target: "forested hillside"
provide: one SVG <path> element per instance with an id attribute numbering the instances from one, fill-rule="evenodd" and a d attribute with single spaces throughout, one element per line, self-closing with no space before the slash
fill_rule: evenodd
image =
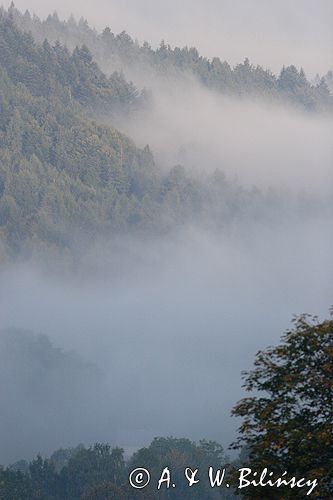
<path id="1" fill-rule="evenodd" d="M 69 231 L 97 230 L 121 226 L 130 214 L 130 205 L 143 196 L 143 190 L 149 191 L 154 183 L 154 163 L 148 147 L 145 151 L 138 150 L 130 140 L 110 127 L 100 126 L 91 120 L 92 110 L 104 109 L 111 114 L 118 111 L 127 112 L 138 99 L 136 90 L 117 74 L 108 78 L 100 71 L 86 48 L 77 49 L 72 53 L 58 44 L 52 48 L 46 40 L 41 47 L 36 45 L 31 36 L 18 31 L 10 18 L 0 17 L 0 103 L 1 109 L 0 122 L 0 217 L 2 253 L 12 253 L 21 249 L 23 243 L 34 239 L 62 247 L 69 243 Z"/>
<path id="2" fill-rule="evenodd" d="M 101 34 L 89 27 L 87 21 L 81 18 L 78 24 L 73 17 L 66 21 L 61 21 L 56 13 L 48 16 L 46 20 L 41 20 L 36 16 L 31 16 L 29 12 L 22 14 L 13 6 L 8 10 L 17 25 L 25 31 L 31 32 L 34 38 L 41 44 L 46 37 L 52 43 L 59 41 L 72 49 L 78 46 L 87 45 L 96 60 L 104 70 L 111 73 L 116 70 L 121 70 L 135 79 L 137 75 L 148 74 L 155 74 L 167 77 L 183 75 L 192 75 L 207 88 L 220 92 L 225 95 L 258 97 L 284 103 L 288 103 L 310 111 L 333 109 L 333 98 L 330 94 L 328 86 L 330 82 L 330 71 L 324 78 L 317 77 L 316 84 L 311 84 L 306 77 L 303 69 L 298 70 L 295 66 L 284 67 L 278 76 L 260 66 L 251 64 L 248 59 L 232 68 L 228 61 L 222 61 L 217 56 L 211 59 L 201 56 L 196 48 L 192 47 L 174 48 L 162 41 L 159 48 L 155 50 L 146 41 L 141 45 L 125 32 L 114 34 L 108 26 Z M 224 50 L 218 47 L 219 53 Z"/>
<path id="3" fill-rule="evenodd" d="M 270 207 L 274 210 L 277 194 L 271 190 L 267 193 L 243 189 L 237 180 L 228 179 L 221 171 L 194 177 L 180 165 L 169 165 L 169 172 L 162 173 L 156 166 L 148 145 L 142 151 L 127 137 L 108 124 L 120 116 L 130 116 L 150 104 L 146 91 L 140 91 L 119 72 L 113 71 L 109 77 L 99 68 L 93 57 L 116 69 L 120 66 L 145 68 L 147 64 L 158 72 L 171 74 L 176 71 L 190 71 L 206 85 L 226 93 L 272 95 L 286 101 L 291 100 L 309 109 L 330 109 L 332 98 L 323 80 L 316 86 L 310 86 L 303 72 L 293 67 L 285 68 L 278 78 L 268 71 L 250 65 L 248 61 L 233 69 L 216 59 L 210 61 L 201 57 L 195 49 L 171 49 L 163 44 L 156 52 L 145 44 L 141 47 L 124 33 L 116 36 L 107 28 L 100 36 L 83 21 L 61 22 L 55 14 L 43 22 L 27 13 L 23 16 L 12 6 L 8 12 L 1 10 L 0 21 L 0 248 L 1 261 L 29 255 L 38 249 L 71 253 L 76 240 L 83 237 L 91 239 L 98 235 L 108 236 L 125 231 L 159 234 L 184 223 L 208 221 L 208 226 L 224 226 L 235 218 L 254 214 L 266 217 Z"/>
<path id="4" fill-rule="evenodd" d="M 130 228 L 158 233 L 175 225 L 210 215 L 212 223 L 224 224 L 239 211 L 249 212 L 251 206 L 266 201 L 258 191 L 246 192 L 235 182 L 227 181 L 222 173 L 217 172 L 214 176 L 195 180 L 180 166 L 175 167 L 167 174 L 159 174 L 148 146 L 143 150 L 137 149 L 132 141 L 113 128 L 93 121 L 94 112 L 102 109 L 112 117 L 114 113 L 129 113 L 142 104 L 140 94 L 117 73 L 107 78 L 93 61 L 87 47 L 77 48 L 72 52 L 58 43 L 53 46 L 46 40 L 39 46 L 29 34 L 20 32 L 9 15 L 0 18 L 0 160 L 0 226 L 2 259 L 7 259 L 25 252 L 31 253 L 35 248 L 53 248 L 61 251 L 70 249 L 76 236 L 85 235 L 109 234 Z"/>

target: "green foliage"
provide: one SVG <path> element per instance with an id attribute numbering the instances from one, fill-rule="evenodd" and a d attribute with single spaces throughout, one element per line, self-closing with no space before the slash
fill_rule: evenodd
<path id="1" fill-rule="evenodd" d="M 119 74 L 114 74 L 108 79 L 95 63 L 89 50 L 85 45 L 75 48 L 72 53 L 55 41 L 53 48 L 47 39 L 42 40 L 41 45 L 37 45 L 28 30 L 24 33 L 18 30 L 13 20 L 14 16 L 0 13 L 0 65 L 5 68 L 11 80 L 24 85 L 33 96 L 51 97 L 57 94 L 70 100 L 74 99 L 94 113 L 110 115 L 121 109 L 122 113 L 130 111 L 140 100 L 139 92 Z"/>
<path id="2" fill-rule="evenodd" d="M 62 470 L 60 474 L 63 483 L 66 484 L 66 498 L 80 498 L 83 492 L 89 487 L 93 487 L 106 481 L 110 482 L 115 486 L 123 484 L 126 480 L 126 473 L 125 464 L 123 456 L 123 450 L 118 448 L 112 449 L 109 445 L 103 444 L 97 444 L 92 447 L 87 449 L 83 447 L 76 452 L 69 460 L 67 465 Z"/>
<path id="3" fill-rule="evenodd" d="M 122 449 L 116 448 L 112 449 L 108 444 L 96 444 L 88 448 L 80 446 L 75 449 L 59 450 L 48 459 L 44 459 L 39 456 L 29 464 L 20 462 L 6 469 L 0 469 L 0 500 L 112 500 L 151 500 L 156 498 L 157 483 L 163 469 L 167 466 L 173 471 L 173 476 L 177 483 L 177 491 L 160 490 L 158 498 L 195 499 L 233 498 L 227 492 L 213 491 L 206 482 L 194 489 L 189 488 L 184 477 L 184 468 L 189 467 L 207 469 L 211 466 L 218 468 L 222 466 L 226 459 L 223 449 L 218 443 L 204 440 L 197 444 L 187 439 L 163 438 L 156 438 L 148 448 L 144 448 L 135 453 L 129 463 L 125 463 Z M 130 472 L 136 467 L 146 467 L 151 470 L 152 482 L 157 482 L 152 486 L 140 491 L 134 489 L 129 483 L 128 479 Z"/>
<path id="4" fill-rule="evenodd" d="M 0 226 L 3 230 L 5 245 L 11 253 L 20 251 L 24 243 L 41 240 L 48 244 L 63 248 L 69 245 L 70 235 L 76 232 L 110 230 L 126 223 L 130 213 L 125 214 L 125 222 L 116 218 L 116 207 L 124 195 L 130 199 L 138 197 L 154 183 L 154 163 L 150 151 L 139 151 L 130 140 L 112 128 L 96 124 L 90 118 L 91 108 L 98 109 L 99 103 L 106 111 L 116 103 L 125 106 L 117 96 L 117 90 L 92 61 L 88 50 L 84 48 L 75 50 L 72 55 L 58 44 L 53 48 L 46 41 L 42 47 L 37 46 L 31 37 L 19 32 L 9 17 L 0 17 L 0 79 Z"/>
<path id="5" fill-rule="evenodd" d="M 274 93 L 315 109 L 319 102 L 312 92 L 319 92 L 321 101 L 329 110 L 331 100 L 325 81 L 320 81 L 314 90 L 306 80 L 303 72 L 293 67 L 283 69 L 279 78 L 260 68 L 254 68 L 247 60 L 233 69 L 216 58 L 211 62 L 200 56 L 196 49 L 172 49 L 163 43 L 155 52 L 145 43 L 141 48 L 125 33 L 115 36 L 108 28 L 99 36 L 83 21 L 60 22 L 55 14 L 43 22 L 27 13 L 22 15 L 12 6 L 8 12 L 0 9 L 0 262 L 21 258 L 40 258 L 51 253 L 53 261 L 64 260 L 73 261 L 77 256 L 77 249 L 101 236 L 107 238 L 127 232 L 152 236 L 204 220 L 205 226 L 223 228 L 235 219 L 270 216 L 269 206 L 274 211 L 278 195 L 273 192 L 265 194 L 257 190 L 245 190 L 235 181 L 227 180 L 221 172 L 196 178 L 180 165 L 163 174 L 157 171 L 149 146 L 140 151 L 129 138 L 112 128 L 96 121 L 96 117 L 130 113 L 142 105 L 143 96 L 119 74 L 114 73 L 108 79 L 92 58 L 107 60 L 113 57 L 139 65 L 149 64 L 159 71 L 193 71 L 209 86 L 224 92 L 249 93 Z M 80 41 L 71 53 L 58 39 L 70 45 Z M 33 33 L 35 37 L 20 30 L 18 26 Z"/>
<path id="6" fill-rule="evenodd" d="M 109 445 L 103 444 L 97 444 L 89 448 L 79 447 L 73 450 L 60 450 L 54 453 L 50 459 L 43 459 L 40 455 L 28 465 L 28 470 L 24 472 L 15 470 L 16 466 L 0 470 L 0 499 L 5 500 L 61 500 L 79 500 L 86 490 L 94 488 L 108 481 L 116 491 L 117 485 L 125 483 L 126 476 L 126 468 L 123 456 L 123 450 L 117 448 L 111 449 Z M 68 457 L 59 471 L 55 470 L 59 453 Z"/>
<path id="7" fill-rule="evenodd" d="M 29 14 L 22 15 L 17 9 L 13 8 L 9 11 L 17 24 L 26 31 L 31 31 L 36 40 L 40 42 L 47 38 L 54 43 L 58 40 L 74 48 L 84 44 L 89 48 L 100 65 L 107 70 L 111 68 L 126 68 L 148 72 L 154 71 L 161 75 L 171 75 L 191 74 L 203 84 L 209 88 L 227 95 L 248 96 L 256 96 L 291 103 L 301 108 L 311 111 L 333 109 L 333 98 L 327 85 L 324 89 L 320 81 L 312 85 L 306 78 L 303 70 L 298 71 L 294 66 L 283 68 L 279 76 L 274 75 L 271 71 L 251 64 L 248 59 L 232 68 L 226 61 L 222 62 L 217 56 L 211 60 L 200 55 L 195 47 L 172 48 L 163 41 L 158 49 L 154 50 L 146 41 L 141 46 L 136 42 L 124 31 L 116 35 L 108 27 L 100 34 L 89 27 L 87 21 L 81 19 L 77 24 L 72 17 L 68 22 L 60 21 L 56 14 L 42 21 L 35 16 L 31 18 Z M 329 86 L 330 76 L 328 72 L 326 82 Z"/>
<path id="8" fill-rule="evenodd" d="M 258 472 L 266 467 L 277 474 L 287 471 L 290 477 L 302 477 L 319 480 L 319 485 L 312 496 L 329 500 L 333 493 L 333 320 L 321 322 L 314 318 L 304 315 L 294 320 L 294 328 L 282 336 L 283 344 L 258 353 L 255 362 L 255 369 L 244 374 L 246 391 L 260 394 L 239 401 L 232 413 L 244 419 L 240 429 L 241 436 L 235 446 L 247 445 L 250 454 L 246 465 Z M 262 495 L 280 499 L 282 494 L 285 499 L 303 498 L 302 494 L 294 490 L 281 491 L 268 488 L 268 492 L 263 491 Z M 258 498 L 258 492 L 256 488 L 246 494 L 248 498 Z"/>
<path id="9" fill-rule="evenodd" d="M 26 475 L 21 472 L 11 471 L 10 469 L 6 469 L 0 468 L 0 498 L 3 500 L 28 500 L 32 499 L 32 491 L 30 478 Z"/>
<path id="10" fill-rule="evenodd" d="M 0 260 L 38 255 L 52 251 L 59 256 L 76 254 L 76 241 L 92 240 L 99 235 L 108 236 L 128 231 L 154 235 L 160 234 L 178 226 L 207 219 L 210 224 L 224 225 L 238 214 L 245 213 L 251 216 L 251 206 L 264 200 L 243 190 L 234 182 L 227 182 L 222 173 L 199 178 L 189 175 L 182 166 L 176 166 L 164 175 L 157 173 L 152 154 L 148 146 L 141 151 L 125 136 L 113 128 L 92 121 L 92 108 L 103 107 L 107 110 L 113 108 L 115 101 L 122 108 L 122 97 L 131 106 L 131 97 L 125 93 L 114 101 L 118 86 L 122 87 L 121 78 L 114 88 L 114 79 L 108 80 L 96 66 L 87 48 L 75 49 L 72 54 L 58 43 L 53 47 L 46 41 L 41 47 L 35 43 L 30 35 L 22 34 L 10 18 L 4 14 L 0 19 L 0 45 L 4 50 L 0 52 Z"/>
<path id="11" fill-rule="evenodd" d="M 135 453 L 130 462 L 129 467 L 131 471 L 138 467 L 143 467 L 149 470 L 151 474 L 151 482 L 147 490 L 153 494 L 160 478 L 164 468 L 168 467 L 171 473 L 172 480 L 177 486 L 177 491 L 171 491 L 161 490 L 160 494 L 160 498 L 189 499 L 207 499 L 222 498 L 225 492 L 213 490 L 208 483 L 208 468 L 213 466 L 216 470 L 224 466 L 228 460 L 221 445 L 215 442 L 203 440 L 197 444 L 187 439 L 167 438 L 155 438 L 148 448 L 144 448 Z M 194 487 L 190 488 L 183 472 L 188 467 L 194 470 L 199 468 L 198 478 L 201 478 L 201 482 Z"/>

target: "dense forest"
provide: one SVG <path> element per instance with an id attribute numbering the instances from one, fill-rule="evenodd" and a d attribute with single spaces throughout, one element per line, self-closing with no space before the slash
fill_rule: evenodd
<path id="1" fill-rule="evenodd" d="M 0 492 L 2 500 L 34 500 L 39 498 L 45 500 L 67 499 L 72 500 L 104 500 L 113 499 L 117 500 L 152 499 L 156 498 L 157 483 L 166 464 L 174 471 L 173 480 L 178 482 L 177 492 L 160 492 L 162 496 L 168 494 L 165 498 L 200 499 L 227 499 L 237 498 L 225 488 L 215 491 L 205 481 L 193 491 L 188 486 L 183 474 L 184 465 L 194 464 L 203 470 L 213 466 L 216 471 L 228 460 L 221 446 L 217 443 L 209 441 L 192 442 L 188 439 L 166 438 L 156 438 L 149 447 L 140 449 L 129 459 L 125 459 L 123 449 L 113 448 L 106 444 L 96 444 L 88 448 L 81 445 L 73 449 L 60 449 L 53 453 L 50 458 L 44 459 L 40 456 L 29 463 L 23 460 L 16 463 L 6 469 L 0 470 Z M 152 478 L 150 486 L 142 491 L 136 490 L 128 484 L 129 473 L 137 467 L 144 467 L 150 470 Z"/>
<path id="2" fill-rule="evenodd" d="M 22 14 L 12 5 L 8 12 L 20 28 L 26 32 L 30 32 L 37 42 L 42 43 L 46 37 L 51 43 L 61 42 L 72 50 L 78 46 L 86 45 L 93 55 L 95 59 L 104 70 L 110 72 L 117 70 L 123 71 L 127 74 L 133 75 L 146 73 L 167 76 L 187 74 L 193 75 L 200 82 L 209 88 L 227 95 L 246 96 L 265 98 L 289 103 L 308 110 L 322 110 L 333 109 L 333 99 L 329 92 L 328 85 L 332 84 L 330 71 L 325 77 L 318 77 L 314 85 L 308 81 L 303 70 L 299 70 L 294 66 L 284 67 L 278 76 L 274 75 L 271 71 L 251 64 L 248 59 L 232 68 L 226 61 L 222 61 L 217 57 L 210 60 L 200 55 L 195 47 L 174 48 L 162 41 L 159 48 L 155 50 L 146 42 L 141 45 L 130 37 L 125 31 L 119 34 L 114 34 L 108 26 L 101 34 L 90 28 L 85 19 L 81 18 L 77 23 L 72 16 L 68 21 L 61 21 L 56 13 L 50 15 L 43 21 L 36 16 L 31 16 L 29 12 Z"/>
<path id="3" fill-rule="evenodd" d="M 40 47 L 36 45 L 30 35 L 20 33 L 9 18 L 0 18 L 1 69 L 1 130 L 0 134 L 1 174 L 0 224 L 4 251 L 19 249 L 24 241 L 35 238 L 60 246 L 68 242 L 68 230 L 77 228 L 82 231 L 97 226 L 114 225 L 121 224 L 123 205 L 132 205 L 140 194 L 140 185 L 146 181 L 146 189 L 154 182 L 153 161 L 150 151 L 139 151 L 130 140 L 112 128 L 99 125 L 88 118 L 89 109 L 101 107 L 110 111 L 119 106 L 131 106 L 137 98 L 135 90 L 118 75 L 108 79 L 99 71 L 87 49 L 77 49 L 71 54 L 59 44 L 52 48 L 47 41 Z"/>
<path id="4" fill-rule="evenodd" d="M 229 179 L 220 171 L 195 177 L 178 164 L 163 174 L 157 167 L 148 145 L 142 151 L 127 137 L 111 126 L 103 124 L 103 115 L 110 120 L 118 115 L 131 115 L 149 104 L 149 92 L 139 90 L 116 70 L 107 77 L 93 59 L 125 58 L 130 65 L 135 59 L 141 66 L 143 54 L 148 53 L 149 64 L 158 67 L 162 66 L 168 72 L 180 67 L 193 72 L 210 86 L 219 86 L 221 91 L 251 92 L 254 88 L 262 95 L 272 91 L 281 99 L 294 101 L 312 109 L 330 108 L 332 98 L 323 80 L 316 87 L 309 84 L 303 72 L 291 67 L 285 68 L 277 78 L 269 72 L 251 66 L 247 61 L 233 70 L 220 63 L 201 58 L 194 49 L 172 50 L 164 46 L 157 50 L 137 46 L 126 34 L 115 36 L 108 30 L 99 36 L 83 22 L 60 22 L 55 14 L 43 22 L 28 14 L 22 15 L 12 6 L 8 12 L 2 10 L 0 16 L 0 161 L 0 232 L 2 261 L 47 251 L 71 254 L 73 245 L 78 238 L 92 239 L 97 235 L 109 235 L 130 230 L 134 233 L 159 234 L 186 223 L 209 220 L 209 225 L 226 226 L 234 217 L 273 213 L 280 194 L 271 190 L 267 192 L 242 188 L 237 179 Z M 86 42 L 72 49 L 77 42 Z"/>

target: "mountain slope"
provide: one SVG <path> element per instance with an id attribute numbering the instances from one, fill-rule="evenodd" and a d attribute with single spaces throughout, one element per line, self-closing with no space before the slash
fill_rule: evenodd
<path id="1" fill-rule="evenodd" d="M 93 62 L 87 49 L 78 49 L 71 54 L 63 47 L 58 44 L 53 48 L 46 42 L 41 46 L 36 45 L 31 36 L 20 32 L 9 18 L 0 18 L 0 230 L 4 247 L 17 252 L 24 242 L 36 238 L 57 245 L 65 245 L 71 231 L 118 226 L 122 224 L 122 199 L 129 203 L 141 196 L 141 183 L 146 182 L 145 189 L 154 183 L 154 164 L 152 156 L 148 148 L 144 151 L 137 149 L 129 139 L 111 127 L 102 126 L 91 120 L 91 109 L 99 106 L 126 109 L 131 106 L 131 97 L 122 104 L 112 80 L 107 79 Z"/>
<path id="2" fill-rule="evenodd" d="M 38 45 L 31 35 L 19 30 L 11 14 L 3 13 L 0 17 L 0 261 L 29 256 L 36 251 L 77 257 L 77 248 L 100 237 L 109 238 L 121 233 L 157 235 L 185 225 L 204 222 L 204 227 L 223 228 L 235 219 L 275 217 L 277 203 L 284 210 L 288 205 L 284 196 L 273 190 L 262 192 L 257 189 L 243 189 L 236 180 L 229 180 L 220 171 L 195 177 L 178 164 L 165 173 L 157 169 L 149 146 L 140 149 L 127 137 L 111 126 L 102 124 L 104 113 L 111 119 L 119 114 L 133 113 L 143 102 L 144 97 L 119 74 L 107 77 L 94 61 L 88 47 L 75 48 L 72 52 L 58 42 L 52 46 L 47 40 Z"/>
<path id="3" fill-rule="evenodd" d="M 125 31 L 116 35 L 107 27 L 101 34 L 90 28 L 87 22 L 82 18 L 77 24 L 73 17 L 66 21 L 60 21 L 56 13 L 49 16 L 43 21 L 36 16 L 31 17 L 28 11 L 23 15 L 12 5 L 8 12 L 18 26 L 25 31 L 30 31 L 36 40 L 41 43 L 46 37 L 54 44 L 57 40 L 73 49 L 84 44 L 89 48 L 97 62 L 105 71 L 110 72 L 122 70 L 134 80 L 138 74 L 146 74 L 148 83 L 151 76 L 158 75 L 166 77 L 190 74 L 207 87 L 227 95 L 260 97 L 284 103 L 288 103 L 309 111 L 333 110 L 333 98 L 326 83 L 325 78 L 319 79 L 317 83 L 313 85 L 307 80 L 303 71 L 291 66 L 282 69 L 280 75 L 276 76 L 269 70 L 251 64 L 247 59 L 233 68 L 225 61 L 221 61 L 217 56 L 210 60 L 200 55 L 195 47 L 173 48 L 162 41 L 160 47 L 154 51 L 146 41 L 141 46 L 131 38 Z"/>

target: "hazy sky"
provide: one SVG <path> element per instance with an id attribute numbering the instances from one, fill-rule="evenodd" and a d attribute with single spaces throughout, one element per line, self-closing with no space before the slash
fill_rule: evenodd
<path id="1" fill-rule="evenodd" d="M 325 72 L 332 66 L 333 38 L 331 27 L 333 18 L 333 0 L 181 0 L 162 0 L 87 0 L 83 3 L 76 0 L 16 0 L 15 5 L 22 10 L 28 9 L 43 17 L 57 9 L 62 17 L 73 13 L 76 17 L 85 16 L 90 23 L 100 29 L 108 24 L 115 33 L 125 30 L 141 41 L 146 39 L 155 46 L 163 38 L 172 45 L 195 45 L 207 56 L 218 56 L 233 63 L 241 62 L 245 57 L 249 57 L 251 61 L 262 64 L 276 71 L 284 64 L 302 65 L 308 73 Z M 11 2 L 7 0 L 2 3 L 6 6 Z"/>

